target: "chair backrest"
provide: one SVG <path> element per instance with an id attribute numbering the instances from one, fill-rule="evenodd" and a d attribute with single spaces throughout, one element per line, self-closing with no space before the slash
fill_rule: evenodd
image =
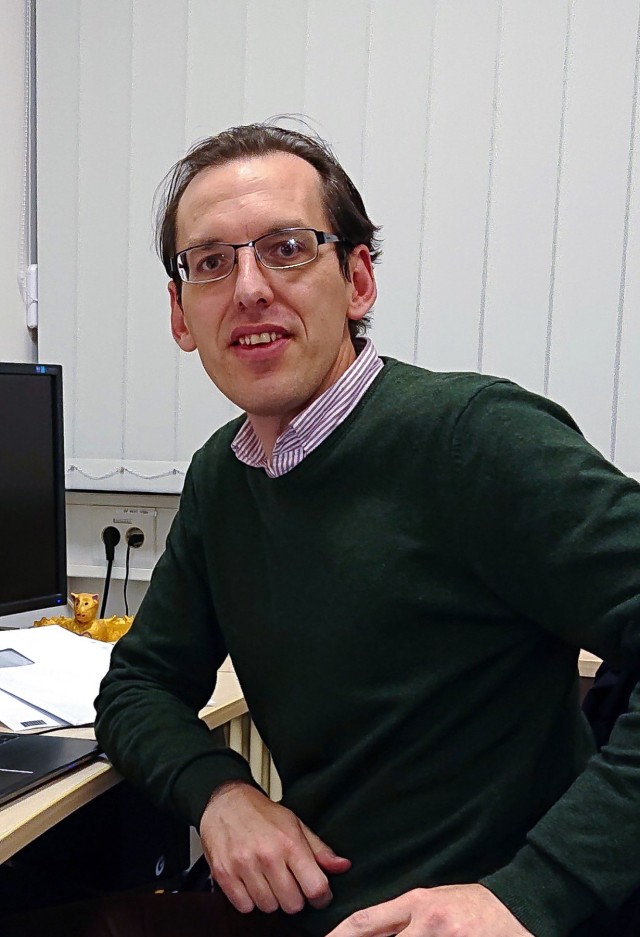
<path id="1" fill-rule="evenodd" d="M 586 694 L 581 706 L 591 726 L 598 750 L 607 742 L 616 719 L 628 710 L 630 694 L 640 679 L 640 669 L 635 668 L 622 670 L 612 667 L 604 661 L 596 673 L 593 685 Z"/>
<path id="2" fill-rule="evenodd" d="M 607 743 L 616 719 L 628 710 L 630 694 L 640 680 L 640 668 L 618 670 L 604 661 L 596 673 L 592 686 L 584 697 L 582 708 L 591 726 L 598 750 Z M 612 937 L 637 937 L 640 933 L 640 889 L 637 889 L 624 903 L 618 911 L 615 923 L 608 924 L 602 931 L 596 929 L 595 933 L 606 933 Z"/>

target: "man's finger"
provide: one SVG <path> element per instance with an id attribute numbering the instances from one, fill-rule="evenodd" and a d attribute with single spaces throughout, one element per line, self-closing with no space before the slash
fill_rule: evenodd
<path id="1" fill-rule="evenodd" d="M 317 862 L 327 871 L 333 873 L 339 873 L 347 871 L 351 866 L 351 862 L 348 858 L 339 856 L 316 834 L 308 827 L 303 822 L 299 821 L 303 833 L 314 855 Z"/>
<path id="2" fill-rule="evenodd" d="M 254 910 L 255 906 L 254 902 L 245 887 L 242 881 L 234 878 L 223 876 L 219 876 L 216 880 L 216 884 L 220 887 L 231 904 L 240 912 L 245 914 Z"/>
<path id="3" fill-rule="evenodd" d="M 402 909 L 396 898 L 387 902 L 355 912 L 329 933 L 325 937 L 393 937 L 400 934 L 407 928 L 411 921 L 411 913 Z"/>
<path id="4" fill-rule="evenodd" d="M 279 905 L 285 913 L 292 914 L 299 912 L 304 907 L 305 901 L 301 883 L 297 879 L 297 877 L 284 863 L 266 874 L 271 888 Z"/>
<path id="5" fill-rule="evenodd" d="M 243 885 L 255 906 L 261 911 L 265 913 L 272 913 L 278 909 L 279 904 L 269 881 L 261 872 L 256 872 L 251 874 L 247 873 L 243 878 Z"/>
<path id="6" fill-rule="evenodd" d="M 327 906 L 333 897 L 327 877 L 317 863 L 317 859 L 310 846 L 307 856 L 303 855 L 290 859 L 290 865 L 291 871 L 309 904 L 316 909 L 321 909 Z"/>

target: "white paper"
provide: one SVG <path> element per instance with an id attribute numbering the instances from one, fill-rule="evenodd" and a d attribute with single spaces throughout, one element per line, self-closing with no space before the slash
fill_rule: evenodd
<path id="1" fill-rule="evenodd" d="M 68 723 L 45 712 L 0 689 L 0 722 L 13 732 L 17 732 L 69 725 Z"/>
<path id="2" fill-rule="evenodd" d="M 100 681 L 109 668 L 112 645 L 74 634 L 58 626 L 54 625 L 31 629 L 19 629 L 0 632 L 0 651 L 12 650 L 34 662 L 22 666 L 0 667 L 0 688 L 36 707 L 72 725 L 93 723 L 95 719 L 94 700 L 98 693 Z"/>

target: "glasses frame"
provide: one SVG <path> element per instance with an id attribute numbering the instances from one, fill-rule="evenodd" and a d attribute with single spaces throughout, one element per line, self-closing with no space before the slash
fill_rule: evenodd
<path id="1" fill-rule="evenodd" d="M 212 241 L 193 246 L 177 253 L 171 261 L 171 273 L 178 276 L 182 282 L 190 283 L 194 285 L 220 281 L 226 278 L 232 274 L 237 264 L 237 252 L 239 248 L 251 247 L 257 262 L 267 269 L 284 270 L 298 268 L 313 262 L 317 259 L 320 246 L 327 243 L 343 243 L 343 239 L 336 235 L 311 228 L 299 227 L 282 229 L 264 234 L 250 241 L 239 244 Z M 316 238 L 316 253 L 314 257 L 295 263 L 284 265 L 270 265 L 261 258 L 256 247 L 262 240 L 283 234 L 295 233 L 304 231 L 314 234 Z M 184 262 L 180 259 L 191 251 L 210 246 L 230 247 L 234 250 L 233 262 L 228 273 L 218 277 L 194 281 L 187 279 Z"/>

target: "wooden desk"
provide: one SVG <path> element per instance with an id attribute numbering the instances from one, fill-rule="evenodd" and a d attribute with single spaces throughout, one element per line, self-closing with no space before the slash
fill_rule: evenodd
<path id="1" fill-rule="evenodd" d="M 0 808 L 0 863 L 6 860 L 63 819 L 119 782 L 121 777 L 103 756 L 101 759 L 79 768 L 32 791 Z M 216 690 L 210 703 L 200 714 L 209 728 L 213 729 L 248 711 L 235 674 L 228 672 L 219 672 Z M 93 729 L 70 729 L 56 734 L 93 738 Z"/>

